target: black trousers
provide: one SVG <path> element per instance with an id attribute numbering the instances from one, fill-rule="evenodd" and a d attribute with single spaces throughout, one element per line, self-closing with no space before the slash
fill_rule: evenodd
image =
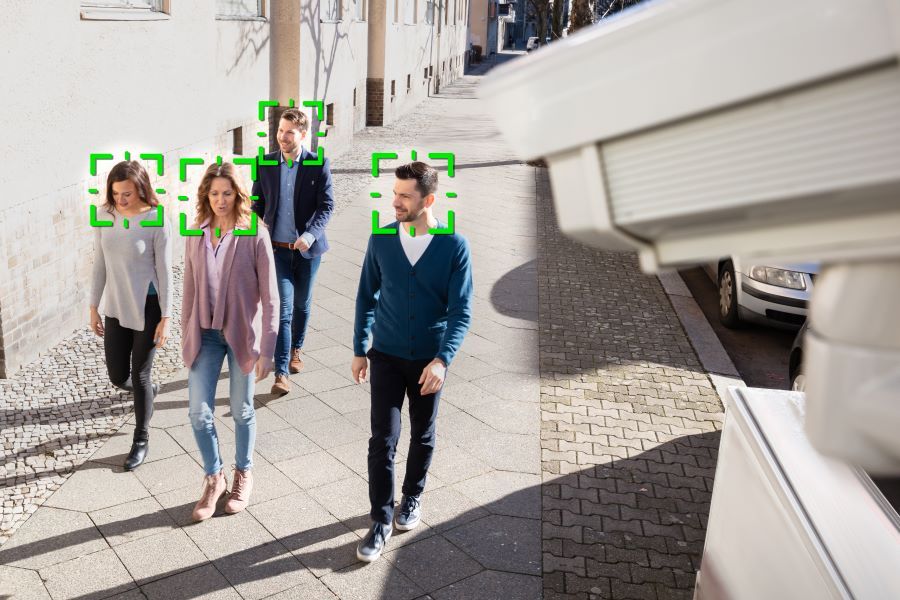
<path id="1" fill-rule="evenodd" d="M 142 332 L 120 326 L 118 319 L 107 316 L 105 322 L 104 346 L 109 379 L 115 386 L 133 392 L 136 422 L 134 433 L 134 441 L 147 441 L 149 436 L 148 428 L 153 409 L 153 395 L 151 378 L 152 364 L 155 353 L 154 333 L 161 319 L 161 309 L 156 295 L 148 295 L 145 304 L 145 326 Z"/>
<path id="2" fill-rule="evenodd" d="M 394 508 L 394 463 L 397 443 L 401 432 L 401 412 L 405 395 L 410 399 L 409 410 L 411 427 L 410 444 L 402 490 L 403 494 L 417 496 L 424 491 L 427 475 L 435 447 L 435 424 L 441 391 L 424 396 L 420 394 L 421 386 L 418 382 L 423 370 L 432 360 L 408 360 L 382 353 L 373 349 L 367 354 L 370 360 L 369 375 L 371 390 L 371 436 L 368 449 L 369 494 L 371 506 L 370 515 L 373 521 L 388 524 L 392 523 Z"/>

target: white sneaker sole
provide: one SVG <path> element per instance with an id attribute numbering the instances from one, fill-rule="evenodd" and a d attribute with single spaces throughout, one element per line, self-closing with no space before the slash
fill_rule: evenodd
<path id="1" fill-rule="evenodd" d="M 359 548 L 357 548 L 356 553 L 357 558 L 361 561 L 367 563 L 373 562 L 379 558 L 383 552 L 392 534 L 392 532 L 385 535 L 385 541 L 384 545 L 381 550 L 377 554 L 369 555 L 364 555 L 360 553 Z"/>
<path id="2" fill-rule="evenodd" d="M 419 518 L 413 522 L 406 525 L 402 525 L 397 522 L 396 519 L 394 520 L 393 527 L 400 531 L 408 531 L 414 529 L 421 521 L 421 514 Z"/>

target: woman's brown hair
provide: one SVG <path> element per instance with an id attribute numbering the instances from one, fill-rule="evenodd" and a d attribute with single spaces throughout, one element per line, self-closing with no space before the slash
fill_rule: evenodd
<path id="1" fill-rule="evenodd" d="M 151 184 L 149 175 L 145 168 L 137 161 L 123 161 L 116 164 L 111 170 L 107 178 L 106 193 L 106 201 L 103 206 L 107 212 L 111 213 L 115 207 L 112 184 L 130 180 L 134 185 L 141 200 L 151 207 L 158 207 L 159 201 Z"/>
<path id="2" fill-rule="evenodd" d="M 201 224 L 213 217 L 209 201 L 209 194 L 212 183 L 215 178 L 220 177 L 228 179 L 235 193 L 234 216 L 236 226 L 248 226 L 251 210 L 251 202 L 242 180 L 235 166 L 227 161 L 221 164 L 215 163 L 210 165 L 206 171 L 200 183 L 197 195 L 197 224 Z"/>

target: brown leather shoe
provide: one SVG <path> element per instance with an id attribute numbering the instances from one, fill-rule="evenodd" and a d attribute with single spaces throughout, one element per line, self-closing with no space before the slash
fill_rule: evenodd
<path id="1" fill-rule="evenodd" d="M 271 394 L 276 395 L 284 395 L 290 392 L 290 383 L 287 375 L 277 375 L 275 378 L 275 382 L 271 389 Z"/>
<path id="2" fill-rule="evenodd" d="M 225 512 L 229 514 L 234 514 L 243 511 L 249 503 L 250 495 L 252 491 L 253 483 L 252 474 L 250 470 L 242 471 L 235 467 L 232 483 L 232 489 L 229 498 L 224 507 Z"/>
<path id="3" fill-rule="evenodd" d="M 192 513 L 192 517 L 195 522 L 203 521 L 209 518 L 215 513 L 216 505 L 219 499 L 226 491 L 226 483 L 224 473 L 220 471 L 218 474 L 206 476 L 204 479 L 203 491 L 200 499 L 195 506 Z"/>
<path id="4" fill-rule="evenodd" d="M 291 356 L 289 363 L 289 369 L 290 373 L 295 374 L 299 373 L 303 367 L 304 363 L 301 357 L 301 349 L 297 348 L 292 349 Z"/>

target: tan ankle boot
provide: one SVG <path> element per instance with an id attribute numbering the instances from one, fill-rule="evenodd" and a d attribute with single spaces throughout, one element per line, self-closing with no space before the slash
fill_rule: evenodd
<path id="1" fill-rule="evenodd" d="M 287 375 L 277 375 L 275 378 L 275 382 L 271 389 L 271 394 L 281 396 L 290 393 L 290 382 Z"/>
<path id="2" fill-rule="evenodd" d="M 200 499 L 195 506 L 192 513 L 192 517 L 195 522 L 203 521 L 209 518 L 215 513 L 216 505 L 219 499 L 226 492 L 226 484 L 224 472 L 220 471 L 217 475 L 209 475 L 204 478 L 203 491 Z"/>
<path id="3" fill-rule="evenodd" d="M 253 483 L 252 473 L 250 469 L 243 471 L 235 468 L 232 483 L 232 490 L 224 509 L 226 513 L 233 514 L 243 511 L 249 503 L 250 495 L 252 491 Z"/>
<path id="4" fill-rule="evenodd" d="M 301 349 L 296 348 L 291 350 L 291 357 L 289 363 L 289 369 L 290 373 L 296 374 L 300 372 L 304 366 L 304 362 L 301 357 Z"/>

